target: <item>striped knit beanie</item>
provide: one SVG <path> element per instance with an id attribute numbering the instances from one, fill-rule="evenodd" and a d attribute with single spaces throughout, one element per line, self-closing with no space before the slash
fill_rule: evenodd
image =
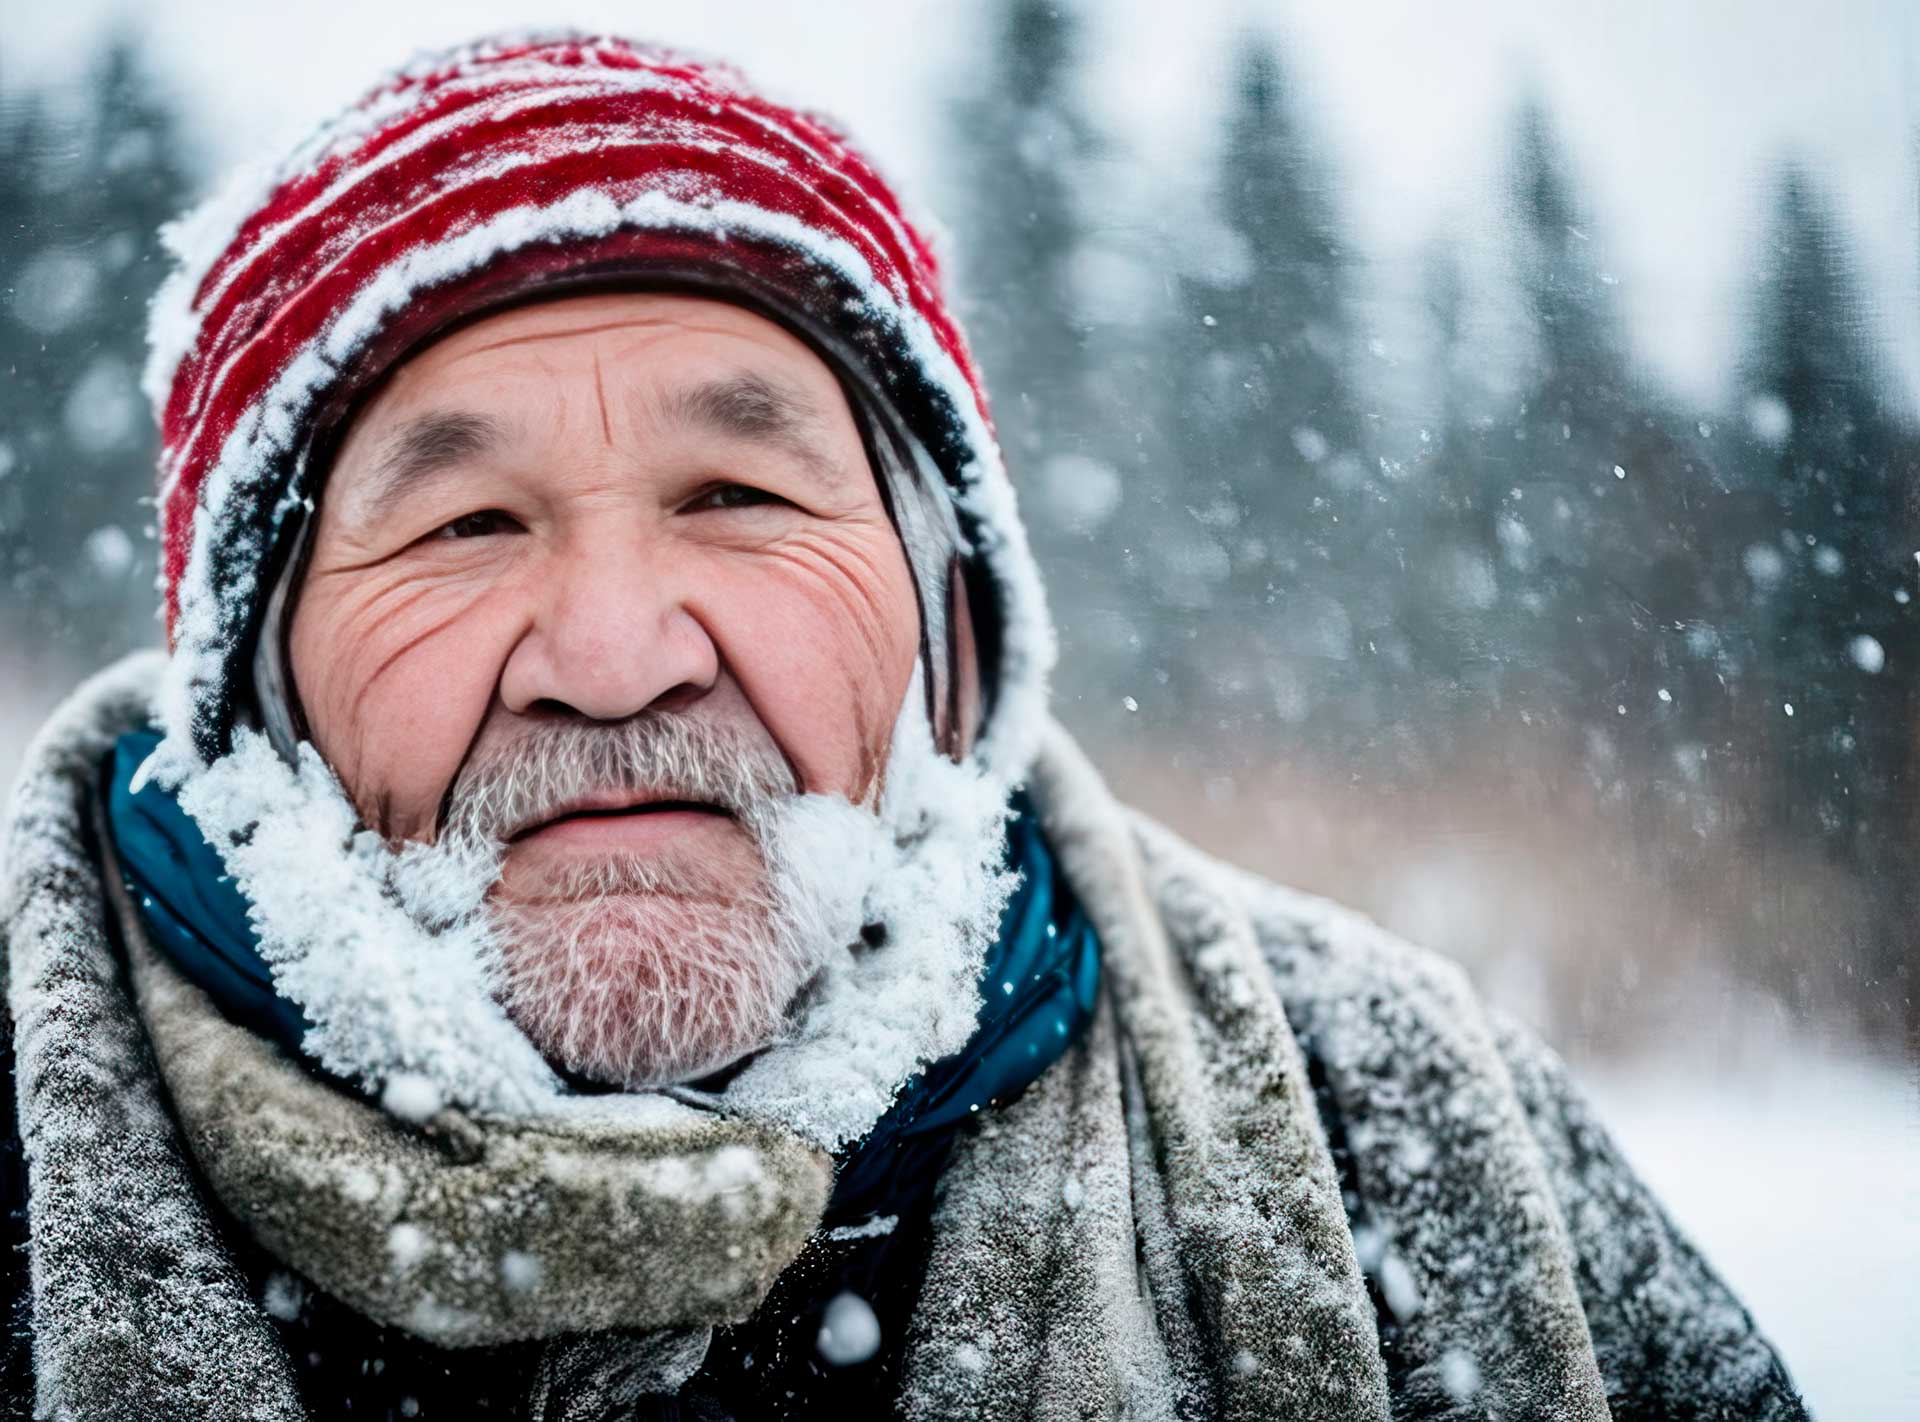
<path id="1" fill-rule="evenodd" d="M 315 134 L 272 172 L 247 175 L 166 232 L 180 263 L 154 302 L 145 386 L 161 425 L 160 581 L 172 658 L 160 709 L 171 752 L 199 764 L 221 756 L 250 697 L 249 662 L 263 631 L 266 598 L 324 479 L 328 433 L 385 369 L 455 322 L 520 299 L 619 285 L 700 291 L 754 307 L 794 329 L 887 416 L 952 508 L 983 626 L 982 669 L 991 698 L 975 757 L 1007 782 L 1024 773 L 1042 719 L 1053 638 L 978 373 L 944 297 L 935 253 L 880 176 L 827 121 L 759 97 L 733 71 L 618 39 L 566 35 L 490 40 L 413 63 Z M 917 572 L 923 606 L 939 596 Z"/>

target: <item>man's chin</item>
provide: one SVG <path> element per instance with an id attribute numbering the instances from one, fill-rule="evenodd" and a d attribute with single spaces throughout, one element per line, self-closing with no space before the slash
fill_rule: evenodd
<path id="1" fill-rule="evenodd" d="M 715 1048 L 710 1056 L 685 1055 L 671 1058 L 656 1057 L 630 1045 L 610 1044 L 611 1050 L 579 1052 L 569 1055 L 569 1042 L 546 1040 L 533 1025 L 514 1019 L 556 1074 L 573 1087 L 589 1094 L 601 1089 L 624 1092 L 640 1092 L 678 1086 L 697 1085 L 712 1079 L 723 1079 L 728 1069 L 746 1061 L 768 1045 L 767 1041 Z"/>
<path id="2" fill-rule="evenodd" d="M 590 899 L 495 904 L 507 978 L 504 1002 L 510 1017 L 549 1061 L 575 1077 L 606 1086 L 635 1089 L 692 1081 L 711 1074 L 772 1042 L 803 979 L 796 956 L 776 933 L 763 899 L 727 901 L 624 889 Z"/>

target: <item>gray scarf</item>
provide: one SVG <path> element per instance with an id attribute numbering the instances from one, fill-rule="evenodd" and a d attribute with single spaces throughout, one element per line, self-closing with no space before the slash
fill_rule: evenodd
<path id="1" fill-rule="evenodd" d="M 1228 869 L 1116 804 L 1063 733 L 1049 735 L 1033 783 L 1051 845 L 1104 940 L 1106 996 L 1092 1032 L 1020 1099 L 983 1117 L 963 1138 L 943 1183 L 923 1290 L 907 1327 L 901 1406 L 911 1418 L 1570 1418 L 1632 1416 L 1804 1417 L 1772 1350 L 1623 1164 L 1544 1048 L 1483 1014 L 1457 971 L 1338 909 Z M 109 671 L 80 691 L 37 741 L 14 798 L 0 911 L 16 1040 L 19 1123 L 29 1171 L 37 1416 L 82 1419 L 293 1419 L 305 1415 L 279 1344 L 199 1195 L 190 1158 L 233 1214 L 299 1272 L 364 1312 L 451 1342 L 603 1330 L 548 1346 L 528 1406 L 534 1417 L 591 1415 L 681 1380 L 698 1366 L 707 1328 L 748 1311 L 816 1223 L 826 1181 L 821 1159 L 781 1133 L 723 1118 L 535 1128 L 437 1117 L 419 1134 L 339 1096 L 233 1028 L 131 943 L 123 965 L 88 815 L 97 769 L 116 735 L 143 717 L 155 662 L 145 658 Z"/>

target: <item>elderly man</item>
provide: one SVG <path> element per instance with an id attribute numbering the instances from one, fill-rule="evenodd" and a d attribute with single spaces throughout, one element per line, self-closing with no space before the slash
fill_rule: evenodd
<path id="1" fill-rule="evenodd" d="M 913 1418 L 1787 1418 L 1805 1415 L 1774 1353 L 1620 1160 L 1545 1050 L 1479 1009 L 1456 971 L 1339 910 L 1227 869 L 1117 804 L 1044 708 L 1051 635 L 978 377 L 943 299 L 933 254 L 881 180 L 826 123 L 760 99 L 728 73 L 611 39 L 485 43 L 396 75 L 263 180 L 246 180 L 173 233 L 183 263 L 155 306 L 149 387 L 165 433 L 160 512 L 169 654 L 135 657 L 86 684 L 37 740 L 13 800 L 6 850 L 8 1275 L 15 1320 L 3 1376 L 13 1414 L 55 1419 L 668 1418 L 902 1414 Z"/>

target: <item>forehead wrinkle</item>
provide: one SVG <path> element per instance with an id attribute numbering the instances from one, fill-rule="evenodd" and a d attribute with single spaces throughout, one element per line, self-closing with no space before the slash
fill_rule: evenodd
<path id="1" fill-rule="evenodd" d="M 632 318 L 589 324 L 563 326 L 548 330 L 520 333 L 461 350 L 455 360 L 518 346 L 632 329 L 669 326 L 684 324 L 665 317 L 655 318 Z"/>

